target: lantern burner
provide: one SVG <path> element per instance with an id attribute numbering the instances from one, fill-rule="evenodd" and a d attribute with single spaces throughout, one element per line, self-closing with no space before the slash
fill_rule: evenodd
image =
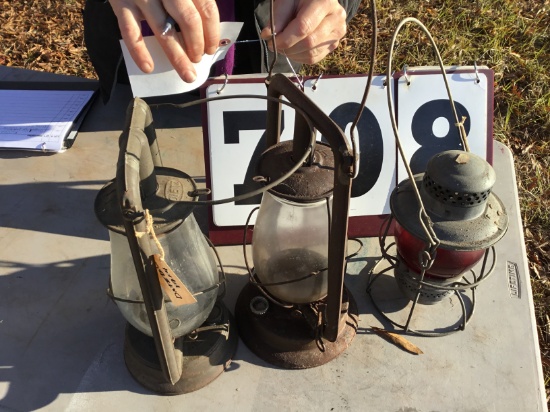
<path id="1" fill-rule="evenodd" d="M 255 285 L 248 283 L 241 292 L 236 303 L 235 310 L 238 321 L 239 335 L 249 349 L 259 357 L 273 365 L 287 369 L 301 369 L 314 367 L 327 363 L 342 353 L 351 343 L 358 327 L 358 309 L 352 296 L 344 287 L 338 334 L 338 338 L 334 343 L 323 338 L 323 325 L 326 308 L 326 299 L 309 304 L 297 305 L 289 307 L 269 303 L 260 293 Z M 257 310 L 260 305 L 262 310 Z"/>

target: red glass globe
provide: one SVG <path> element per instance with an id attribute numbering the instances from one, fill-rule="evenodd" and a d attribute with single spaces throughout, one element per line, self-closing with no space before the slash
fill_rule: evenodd
<path id="1" fill-rule="evenodd" d="M 477 264 L 485 253 L 485 249 L 471 251 L 459 250 L 451 250 L 438 247 L 435 260 L 432 266 L 425 274 L 429 276 L 446 279 L 460 276 Z M 396 221 L 394 235 L 398 251 L 408 267 L 416 272 L 420 273 L 421 269 L 419 259 L 420 254 L 426 246 L 426 242 L 414 236 L 406 230 Z"/>

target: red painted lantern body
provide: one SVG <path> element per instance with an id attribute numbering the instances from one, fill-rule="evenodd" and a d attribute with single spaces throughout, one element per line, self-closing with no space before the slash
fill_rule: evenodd
<path id="1" fill-rule="evenodd" d="M 395 272 L 396 280 L 406 295 L 414 300 L 419 293 L 419 303 L 432 304 L 453 293 L 446 287 L 459 281 L 482 259 L 488 249 L 498 241 L 506 231 L 508 220 L 503 204 L 492 191 L 496 176 L 494 170 L 485 160 L 474 154 L 457 150 L 451 150 L 439 153 L 431 158 L 424 173 L 415 175 L 413 179 L 405 179 L 394 190 L 390 198 L 390 205 L 395 222 L 394 236 L 398 253 L 397 259 L 400 263 Z M 425 280 L 433 286 L 420 286 L 422 271 L 423 253 L 430 244 L 438 244 L 434 256 L 426 256 L 426 259 L 433 258 L 431 265 L 424 274 Z M 425 212 L 421 213 L 418 195 L 420 196 Z"/>
<path id="2" fill-rule="evenodd" d="M 485 249 L 471 251 L 451 250 L 439 247 L 436 253 L 436 257 L 432 266 L 426 273 L 427 276 L 446 279 L 460 276 L 476 265 L 485 253 Z M 426 248 L 426 243 L 413 235 L 396 222 L 394 235 L 398 252 L 409 268 L 420 274 L 421 270 L 419 264 L 419 255 Z"/>

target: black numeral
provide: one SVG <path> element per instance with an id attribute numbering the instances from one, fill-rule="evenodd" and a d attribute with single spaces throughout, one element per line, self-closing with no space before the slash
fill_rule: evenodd
<path id="1" fill-rule="evenodd" d="M 413 138 L 421 147 L 415 152 L 411 158 L 410 163 L 411 168 L 414 174 L 424 172 L 428 161 L 432 156 L 442 151 L 462 148 L 458 130 L 455 124 L 455 119 L 449 101 L 444 99 L 428 101 L 418 108 L 413 117 L 411 126 Z M 434 122 L 440 118 L 445 118 L 449 123 L 449 130 L 447 135 L 440 137 L 436 136 L 433 131 Z M 464 125 L 467 136 L 470 130 L 470 116 L 466 108 L 461 104 L 455 101 L 454 103 L 460 120 L 464 115 L 466 118 Z"/>
<path id="2" fill-rule="evenodd" d="M 375 116 L 366 106 L 358 123 L 356 132 L 359 137 L 360 163 L 359 172 L 357 176 L 352 182 L 352 197 L 359 197 L 371 190 L 378 180 L 382 170 L 384 149 L 384 145 L 381 128 Z M 344 130 L 348 124 L 353 122 L 360 106 L 359 103 L 349 102 L 341 105 L 334 109 L 330 114 L 330 118 Z"/>

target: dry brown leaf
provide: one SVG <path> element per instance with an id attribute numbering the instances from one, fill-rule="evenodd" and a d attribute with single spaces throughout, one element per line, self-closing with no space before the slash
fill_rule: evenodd
<path id="1" fill-rule="evenodd" d="M 411 353 L 419 355 L 420 354 L 424 354 L 422 350 L 402 336 L 394 333 L 389 332 L 383 329 L 377 327 L 371 326 L 372 330 L 379 335 L 388 339 L 393 343 L 405 350 Z"/>

